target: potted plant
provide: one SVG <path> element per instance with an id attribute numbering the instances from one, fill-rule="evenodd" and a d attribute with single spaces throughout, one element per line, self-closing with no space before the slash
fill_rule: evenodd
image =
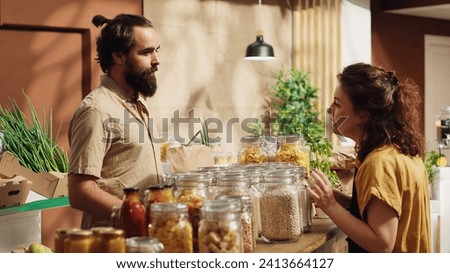
<path id="1" fill-rule="evenodd" d="M 324 136 L 325 128 L 325 124 L 318 119 L 319 113 L 317 109 L 317 95 L 318 89 L 312 86 L 307 72 L 300 71 L 296 69 L 282 70 L 276 75 L 276 82 L 273 87 L 274 93 L 274 97 L 273 104 L 277 112 L 275 123 L 273 128 L 279 135 L 287 135 L 300 134 L 304 139 L 309 147 L 311 154 L 310 164 L 312 168 L 317 168 L 324 172 L 328 177 L 333 187 L 338 187 L 340 184 L 336 172 L 332 171 L 330 158 L 333 152 L 333 148 L 330 142 Z"/>

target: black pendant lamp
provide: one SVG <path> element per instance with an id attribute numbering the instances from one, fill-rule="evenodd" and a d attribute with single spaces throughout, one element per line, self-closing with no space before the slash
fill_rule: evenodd
<path id="1" fill-rule="evenodd" d="M 256 34 L 256 41 L 248 46 L 246 50 L 245 60 L 254 61 L 271 61 L 275 60 L 274 52 L 273 47 L 269 44 L 265 43 L 263 37 L 263 33 L 261 29 L 259 29 Z M 261 0 L 259 0 L 259 22 L 261 28 L 262 16 L 262 7 Z"/>

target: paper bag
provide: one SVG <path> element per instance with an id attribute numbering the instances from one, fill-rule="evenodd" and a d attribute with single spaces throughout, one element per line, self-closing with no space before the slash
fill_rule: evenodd
<path id="1" fill-rule="evenodd" d="M 200 167 L 204 167 L 213 166 L 214 163 L 210 147 L 199 145 L 185 146 L 181 145 L 183 146 L 168 148 L 168 160 L 170 163 L 173 172 L 185 172 L 193 170 L 196 170 Z"/>

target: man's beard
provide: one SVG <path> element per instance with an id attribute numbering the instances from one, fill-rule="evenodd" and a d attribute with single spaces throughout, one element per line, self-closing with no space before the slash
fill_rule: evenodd
<path id="1" fill-rule="evenodd" d="M 156 68 L 149 68 L 142 71 L 142 70 L 137 69 L 135 64 L 127 62 L 125 70 L 125 77 L 126 81 L 132 88 L 135 92 L 139 92 L 141 94 L 145 97 L 151 97 L 155 94 L 157 87 L 157 82 L 155 74 Z"/>

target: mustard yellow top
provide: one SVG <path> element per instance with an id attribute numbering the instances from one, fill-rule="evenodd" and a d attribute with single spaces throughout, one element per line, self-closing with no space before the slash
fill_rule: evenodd
<path id="1" fill-rule="evenodd" d="M 387 146 L 376 150 L 368 155 L 358 169 L 354 185 L 356 188 L 358 196 L 358 205 L 364 222 L 366 219 L 365 210 L 370 198 L 375 197 L 384 202 L 391 207 L 397 212 L 399 219 L 399 225 L 395 244 L 393 252 L 431 252 L 431 238 L 429 196 L 428 178 L 425 167 L 422 159 L 418 157 L 412 157 L 401 154 L 398 150 L 391 146 Z"/>

